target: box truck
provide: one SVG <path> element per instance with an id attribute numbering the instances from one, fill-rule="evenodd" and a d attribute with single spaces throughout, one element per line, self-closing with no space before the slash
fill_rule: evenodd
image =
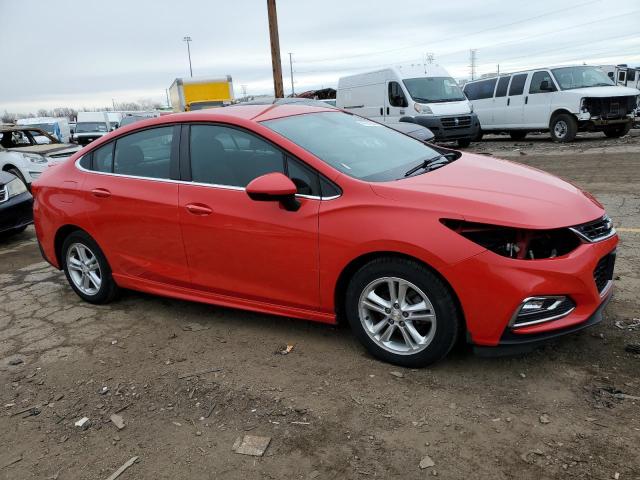
<path id="1" fill-rule="evenodd" d="M 234 97 L 232 79 L 230 75 L 224 77 L 190 78 L 176 78 L 169 89 L 169 94 L 172 107 L 174 112 L 190 111 L 223 106 L 231 104 Z"/>

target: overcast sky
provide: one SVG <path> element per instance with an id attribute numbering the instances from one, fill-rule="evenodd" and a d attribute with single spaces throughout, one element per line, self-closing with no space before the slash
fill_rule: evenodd
<path id="1" fill-rule="evenodd" d="M 116 102 L 144 99 L 165 100 L 165 91 L 176 77 L 189 75 L 187 49 L 182 37 L 190 34 L 194 76 L 232 75 L 237 97 L 245 84 L 248 94 L 273 93 L 266 0 L 74 0 L 0 0 L 0 111 L 21 112 L 64 106 L 77 108 L 103 106 Z M 433 53 L 436 61 L 458 79 L 469 76 L 469 48 L 477 49 L 478 74 L 495 72 L 498 63 L 501 71 L 571 63 L 613 64 L 617 63 L 640 64 L 640 2 L 636 0 L 535 0 L 465 0 L 437 2 L 421 0 L 368 1 L 362 0 L 277 0 L 285 92 L 290 92 L 288 52 L 294 52 L 294 75 L 296 91 L 336 85 L 340 75 L 391 65 L 422 63 L 427 52 Z"/>

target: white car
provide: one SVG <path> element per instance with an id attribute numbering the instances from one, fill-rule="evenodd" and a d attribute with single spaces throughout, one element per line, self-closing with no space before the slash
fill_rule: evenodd
<path id="1" fill-rule="evenodd" d="M 616 85 L 600 67 L 582 65 L 576 66 L 538 69 L 469 82 L 464 87 L 463 91 L 472 103 L 480 121 L 481 132 L 508 133 L 516 140 L 523 139 L 530 131 L 549 131 L 553 141 L 568 142 L 574 139 L 578 131 L 603 131 L 607 137 L 619 137 L 627 134 L 631 126 L 638 101 L 639 90 Z"/>
<path id="2" fill-rule="evenodd" d="M 43 171 L 50 166 L 60 162 L 82 148 L 76 145 L 60 143 L 46 132 L 40 129 L 24 126 L 0 125 L 0 171 L 10 172 L 20 179 L 29 187 L 34 180 L 38 178 Z"/>

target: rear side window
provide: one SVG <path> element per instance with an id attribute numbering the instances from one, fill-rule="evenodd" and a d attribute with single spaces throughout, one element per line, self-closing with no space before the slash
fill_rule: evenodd
<path id="1" fill-rule="evenodd" d="M 546 93 L 556 90 L 553 81 L 549 72 L 543 71 L 535 72 L 532 77 L 529 90 L 529 94 Z M 544 81 L 546 84 L 546 89 L 541 88 L 545 85 Z"/>
<path id="2" fill-rule="evenodd" d="M 494 90 L 496 85 L 497 78 L 490 79 L 481 81 L 466 85 L 464 92 L 469 100 L 476 100 L 481 99 L 492 98 Z"/>
<path id="3" fill-rule="evenodd" d="M 96 171 L 102 172 L 113 173 L 113 153 L 114 145 L 112 142 L 97 149 L 93 153 L 93 162 L 92 169 Z"/>
<path id="4" fill-rule="evenodd" d="M 408 103 L 405 96 L 401 86 L 398 82 L 392 81 L 394 82 L 389 82 L 388 86 L 389 102 L 390 106 L 397 107 L 407 107 Z"/>
<path id="5" fill-rule="evenodd" d="M 495 95 L 496 99 L 498 97 L 504 97 L 506 96 L 509 83 L 511 77 L 510 76 L 506 76 L 504 77 L 500 77 L 498 83 Z"/>
<path id="6" fill-rule="evenodd" d="M 119 174 L 151 178 L 170 179 L 170 169 L 173 134 L 173 126 L 168 126 L 141 131 L 116 139 L 114 162 L 114 173 Z"/>
<path id="7" fill-rule="evenodd" d="M 254 179 L 268 173 L 277 172 L 284 173 L 284 154 L 269 143 L 254 135 L 238 129 L 216 125 L 192 125 L 190 132 L 190 145 L 191 175 L 194 182 L 228 186 L 244 187 Z"/>
<path id="8" fill-rule="evenodd" d="M 520 95 L 523 93 L 526 80 L 528 74 L 523 74 L 513 75 L 511 83 L 509 90 L 509 96 Z"/>

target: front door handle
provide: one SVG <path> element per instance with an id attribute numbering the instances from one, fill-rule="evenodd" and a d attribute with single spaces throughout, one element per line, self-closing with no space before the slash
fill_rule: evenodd
<path id="1" fill-rule="evenodd" d="M 525 96 L 525 102 L 523 103 L 528 104 L 528 96 Z"/>
<path id="2" fill-rule="evenodd" d="M 390 115 L 390 107 L 387 107 L 386 111 L 387 110 L 386 114 L 387 112 L 387 115 Z"/>
<path id="3" fill-rule="evenodd" d="M 193 215 L 204 216 L 210 215 L 213 211 L 211 208 L 205 205 L 201 204 L 187 204 L 186 207 L 187 211 Z"/>
<path id="4" fill-rule="evenodd" d="M 111 196 L 111 192 L 109 190 L 102 188 L 96 188 L 90 191 L 96 197 L 103 198 L 107 198 Z"/>

